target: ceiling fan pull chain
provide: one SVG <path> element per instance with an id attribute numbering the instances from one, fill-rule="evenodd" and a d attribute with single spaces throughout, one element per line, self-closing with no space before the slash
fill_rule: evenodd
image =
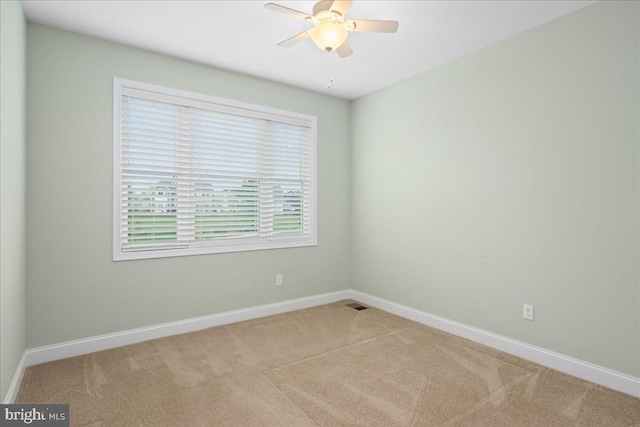
<path id="1" fill-rule="evenodd" d="M 331 52 L 328 52 L 328 80 L 327 89 L 330 89 L 334 79 L 333 80 L 332 65 L 331 56 Z"/>

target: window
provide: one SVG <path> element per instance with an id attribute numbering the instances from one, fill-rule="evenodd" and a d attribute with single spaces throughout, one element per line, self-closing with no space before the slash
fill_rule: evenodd
<path id="1" fill-rule="evenodd" d="M 315 117 L 155 86 L 115 78 L 114 87 L 114 260 L 120 260 L 307 246 L 316 245 L 315 147 L 316 131 Z"/>

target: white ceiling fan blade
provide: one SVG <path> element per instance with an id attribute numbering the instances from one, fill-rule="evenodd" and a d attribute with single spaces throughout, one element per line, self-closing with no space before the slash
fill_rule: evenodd
<path id="1" fill-rule="evenodd" d="M 348 22 L 352 24 L 353 29 L 349 28 L 350 31 L 369 32 L 373 32 L 392 33 L 396 32 L 399 26 L 397 21 L 368 20 L 367 20 L 353 20 Z"/>
<path id="2" fill-rule="evenodd" d="M 304 31 L 294 36 L 279 43 L 278 42 L 278 46 L 283 47 L 288 47 L 296 43 L 306 39 L 310 37 L 308 31 Z"/>
<path id="3" fill-rule="evenodd" d="M 336 49 L 336 51 L 341 58 L 347 57 L 353 54 L 353 51 L 350 46 L 348 42 L 348 41 L 345 40 L 343 44 Z"/>
<path id="4" fill-rule="evenodd" d="M 348 11 L 349 11 L 352 5 L 352 0 L 334 0 L 330 7 L 330 10 L 336 11 L 338 12 L 344 17 Z"/>
<path id="5" fill-rule="evenodd" d="M 319 12 L 323 12 L 329 10 L 330 10 L 333 0 L 319 0 L 313 7 L 313 15 L 315 15 L 319 13 Z"/>
<path id="6" fill-rule="evenodd" d="M 348 12 L 352 5 L 352 0 L 321 0 L 315 4 L 313 8 L 313 14 L 315 15 L 320 12 L 331 10 L 340 13 L 343 17 Z"/>
<path id="7" fill-rule="evenodd" d="M 311 18 L 311 15 L 294 9 L 289 8 L 273 3 L 268 3 L 263 6 L 267 9 L 272 11 L 281 13 L 300 19 L 307 20 Z"/>

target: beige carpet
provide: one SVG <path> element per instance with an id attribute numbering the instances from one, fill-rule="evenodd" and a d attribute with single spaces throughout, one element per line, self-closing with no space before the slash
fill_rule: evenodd
<path id="1" fill-rule="evenodd" d="M 351 300 L 323 306 L 156 340 L 39 365 L 28 367 L 16 403 L 70 403 L 71 425 L 108 426 L 325 426 L 347 425 L 382 426 L 640 426 L 640 400 L 523 360 L 372 308 L 360 312 L 345 305 Z"/>

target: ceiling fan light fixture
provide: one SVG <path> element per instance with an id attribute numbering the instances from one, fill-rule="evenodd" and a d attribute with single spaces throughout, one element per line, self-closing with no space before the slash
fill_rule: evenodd
<path id="1" fill-rule="evenodd" d="M 310 30 L 309 29 L 309 34 L 314 43 L 320 48 L 329 52 L 341 46 L 345 41 L 348 35 L 348 32 L 343 25 L 332 23 L 320 23 Z"/>
<path id="2" fill-rule="evenodd" d="M 350 10 L 353 0 L 320 0 L 313 6 L 313 15 L 273 3 L 266 3 L 264 8 L 303 20 L 315 26 L 310 29 L 302 32 L 279 43 L 278 46 L 287 47 L 309 38 L 321 49 L 328 52 L 336 51 L 339 57 L 344 58 L 352 55 L 353 51 L 347 40 L 349 31 L 366 32 L 393 33 L 398 30 L 398 22 L 386 20 L 350 20 L 346 18 L 346 14 Z"/>

